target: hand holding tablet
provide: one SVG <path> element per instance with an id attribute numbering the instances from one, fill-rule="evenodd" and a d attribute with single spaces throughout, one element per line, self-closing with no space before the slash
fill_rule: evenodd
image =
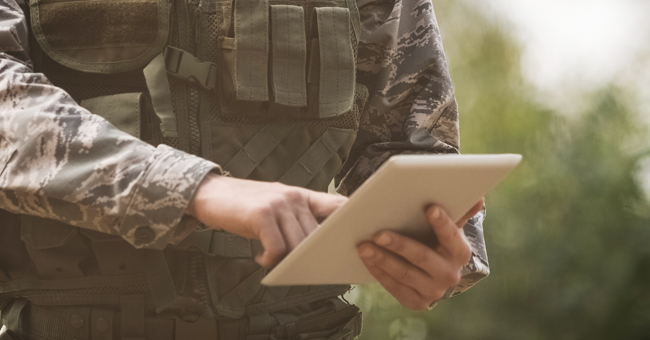
<path id="1" fill-rule="evenodd" d="M 435 236 L 423 212 L 426 207 L 432 204 L 442 207 L 453 221 L 458 220 L 483 196 L 503 179 L 521 160 L 521 155 L 410 155 L 393 157 L 355 192 L 347 203 L 325 220 L 321 227 L 311 234 L 266 276 L 261 283 L 268 285 L 325 284 L 371 283 L 376 281 L 366 268 L 357 253 L 356 245 L 365 240 L 371 239 L 380 230 L 391 230 L 418 240 L 426 244 L 435 244 Z"/>

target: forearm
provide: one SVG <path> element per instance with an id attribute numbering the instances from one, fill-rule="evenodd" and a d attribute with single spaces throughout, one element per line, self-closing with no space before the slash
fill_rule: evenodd
<path id="1" fill-rule="evenodd" d="M 79 106 L 62 90 L 50 84 L 42 74 L 33 73 L 26 65 L 5 54 L 0 60 L 0 164 L 0 208 L 16 213 L 35 215 L 110 234 L 120 235 L 137 247 L 163 247 L 169 242 L 175 242 L 191 231 L 191 225 L 178 226 L 189 202 L 204 175 L 218 167 L 213 163 L 165 146 L 155 148 L 115 128 L 101 117 L 91 114 Z M 135 230 L 143 225 L 154 231 L 155 238 L 147 243 L 136 239 Z"/>

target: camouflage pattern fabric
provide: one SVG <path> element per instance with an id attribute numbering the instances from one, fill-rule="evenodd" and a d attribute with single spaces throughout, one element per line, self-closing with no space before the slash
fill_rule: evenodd
<path id="1" fill-rule="evenodd" d="M 202 178 L 210 171 L 221 172 L 218 165 L 163 145 L 155 148 L 118 130 L 101 118 L 80 107 L 62 90 L 53 86 L 43 74 L 33 73 L 27 51 L 28 29 L 22 9 L 23 0 L 0 0 L 0 208 L 16 213 L 36 215 L 61 221 L 77 226 L 117 235 L 139 248 L 163 248 L 166 244 L 178 242 L 193 229 L 195 222 L 182 214 Z M 391 156 L 398 154 L 459 153 L 458 113 L 451 80 L 431 0 L 358 0 L 361 19 L 357 81 L 369 88 L 370 96 L 361 118 L 361 127 L 349 158 L 336 179 L 339 193 L 349 195 Z M 449 289 L 447 296 L 455 295 L 467 289 L 489 273 L 482 230 L 483 212 L 472 219 L 464 228 L 475 255 L 464 269 L 462 283 Z M 143 243 L 135 237 L 135 229 L 148 225 L 156 234 L 154 241 Z"/>

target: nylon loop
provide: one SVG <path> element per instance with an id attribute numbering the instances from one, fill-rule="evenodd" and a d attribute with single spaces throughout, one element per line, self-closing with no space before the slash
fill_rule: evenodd
<path id="1" fill-rule="evenodd" d="M 11 306 L 8 313 L 7 318 L 7 324 L 5 325 L 7 329 L 15 333 L 18 333 L 20 329 L 20 320 L 21 314 L 27 303 L 27 299 L 16 299 Z"/>
<path id="2" fill-rule="evenodd" d="M 328 7 L 317 7 L 316 12 L 319 38 L 320 64 L 319 107 L 319 114 L 321 118 L 333 117 L 349 111 L 353 107 L 355 80 L 355 63 L 350 35 L 350 12 L 348 8 Z"/>
<path id="3" fill-rule="evenodd" d="M 305 187 L 317 176 L 327 163 L 348 140 L 354 137 L 355 132 L 351 130 L 346 130 L 334 128 L 328 128 L 321 136 L 300 158 L 280 179 L 279 182 L 290 185 Z"/>
<path id="4" fill-rule="evenodd" d="M 171 103 L 171 93 L 169 83 L 167 78 L 167 74 L 164 55 L 160 53 L 145 67 L 143 71 L 147 86 L 150 93 L 155 113 L 161 119 L 161 130 L 164 137 L 178 137 L 178 131 L 177 127 L 176 116 Z"/>
<path id="5" fill-rule="evenodd" d="M 235 0 L 234 27 L 236 51 L 235 66 L 235 84 L 236 98 L 240 100 L 255 101 L 265 101 L 269 100 L 268 79 L 269 29 L 268 0 Z"/>
<path id="6" fill-rule="evenodd" d="M 271 9 L 272 39 L 272 81 L 275 99 L 276 103 L 288 106 L 299 107 L 307 107 L 306 70 L 307 49 L 303 7 L 287 5 L 272 5 Z"/>
<path id="7" fill-rule="evenodd" d="M 224 170 L 228 171 L 233 176 L 239 178 L 247 178 L 262 161 L 271 154 L 271 153 L 289 134 L 294 126 L 280 125 L 266 125 L 256 133 L 236 155 L 224 166 Z"/>

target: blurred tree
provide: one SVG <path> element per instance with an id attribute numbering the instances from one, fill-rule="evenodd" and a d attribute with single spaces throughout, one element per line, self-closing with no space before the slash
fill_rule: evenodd
<path id="1" fill-rule="evenodd" d="M 640 160 L 648 154 L 650 143 L 646 129 L 634 107 L 634 99 L 623 89 L 608 85 L 596 93 L 586 96 L 590 107 L 580 115 L 568 116 L 547 108 L 536 99 L 534 91 L 523 79 L 520 68 L 520 47 L 509 33 L 509 28 L 469 1 L 433 0 L 452 70 L 461 117 L 462 153 L 522 153 L 525 161 L 501 186 L 487 197 L 488 213 L 485 229 L 492 274 L 468 292 L 441 303 L 431 313 L 407 311 L 377 285 L 358 287 L 352 296 L 365 312 L 363 340 L 488 339 L 650 339 L 650 207 L 637 179 Z"/>

